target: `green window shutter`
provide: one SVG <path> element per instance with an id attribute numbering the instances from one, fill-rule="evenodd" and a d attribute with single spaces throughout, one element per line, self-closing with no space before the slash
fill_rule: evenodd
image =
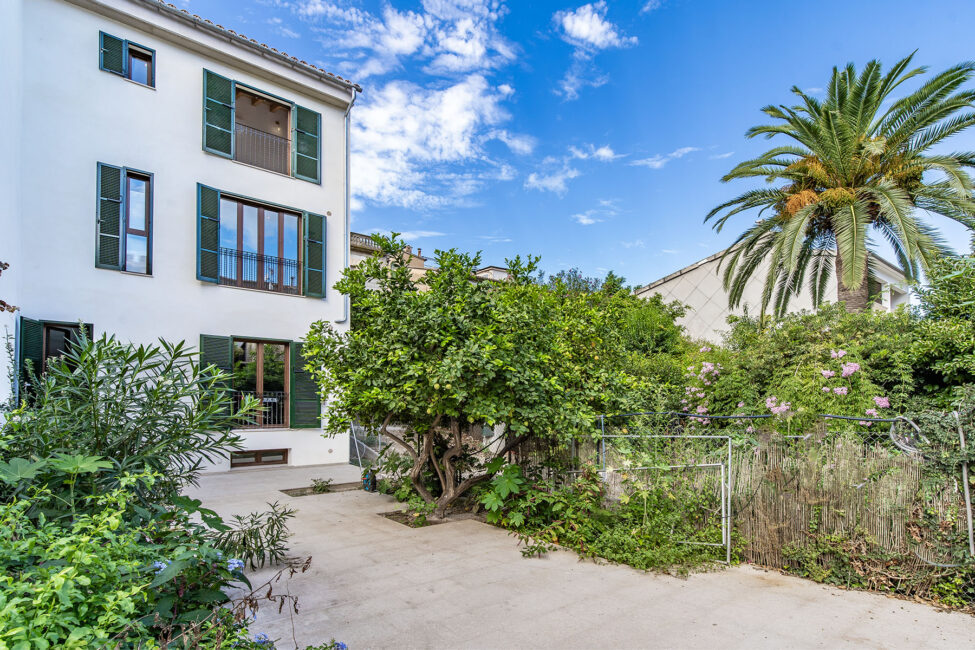
<path id="1" fill-rule="evenodd" d="M 204 69 L 204 104 L 203 147 L 206 151 L 231 158 L 233 157 L 235 118 L 235 86 L 234 81 Z"/>
<path id="2" fill-rule="evenodd" d="M 124 76 L 126 72 L 125 68 L 127 60 L 126 51 L 126 42 L 122 39 L 110 35 L 103 32 L 99 32 L 99 44 L 100 48 L 99 65 L 100 69 Z"/>
<path id="3" fill-rule="evenodd" d="M 321 183 L 321 114 L 300 106 L 295 106 L 295 131 L 294 135 L 295 143 L 294 172 L 295 177 L 317 183 Z"/>
<path id="4" fill-rule="evenodd" d="M 200 359 L 199 364 L 202 369 L 212 365 L 228 373 L 232 373 L 233 369 L 233 359 L 232 338 L 230 337 L 211 335 L 200 335 Z"/>
<path id="5" fill-rule="evenodd" d="M 290 424 L 291 428 L 319 428 L 321 424 L 321 405 L 318 388 L 310 374 L 305 368 L 305 359 L 301 356 L 302 344 L 293 341 L 290 345 Z"/>
<path id="6" fill-rule="evenodd" d="M 304 226 L 304 254 L 303 295 L 311 297 L 324 298 L 325 294 L 325 216 L 304 212 L 303 216 Z"/>
<path id="7" fill-rule="evenodd" d="M 202 281 L 217 283 L 219 274 L 219 241 L 220 237 L 219 228 L 220 192 L 213 188 L 198 184 L 198 225 L 197 278 Z"/>
<path id="8" fill-rule="evenodd" d="M 43 358 L 43 323 L 20 316 L 19 321 L 19 335 L 16 350 L 16 363 L 18 371 L 15 380 L 15 395 L 18 401 L 26 399 L 28 391 L 31 385 L 31 374 L 38 375 L 42 372 Z"/>
<path id="9" fill-rule="evenodd" d="M 97 177 L 98 192 L 96 258 L 96 267 L 110 269 L 121 270 L 124 257 L 122 250 L 122 233 L 124 226 L 123 193 L 122 188 L 124 173 L 122 168 L 99 163 Z"/>

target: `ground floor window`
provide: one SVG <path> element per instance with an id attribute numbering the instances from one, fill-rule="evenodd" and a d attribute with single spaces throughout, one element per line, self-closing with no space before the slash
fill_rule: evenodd
<path id="1" fill-rule="evenodd" d="M 258 398 L 264 410 L 255 415 L 252 421 L 242 423 L 242 427 L 258 428 L 289 427 L 289 418 L 290 360 L 288 343 L 251 340 L 233 339 L 233 384 L 236 406 L 247 396 Z"/>
<path id="2" fill-rule="evenodd" d="M 255 450 L 231 452 L 231 468 L 261 465 L 268 465 L 287 464 L 288 460 L 288 449 L 271 449 L 269 450 Z"/>

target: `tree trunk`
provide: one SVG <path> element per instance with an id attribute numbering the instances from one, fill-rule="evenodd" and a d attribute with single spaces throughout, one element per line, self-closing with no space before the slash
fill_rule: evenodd
<path id="1" fill-rule="evenodd" d="M 853 289 L 847 288 L 844 284 L 842 279 L 843 275 L 843 262 L 838 252 L 835 257 L 835 268 L 837 287 L 837 301 L 845 303 L 846 311 L 853 313 L 865 311 L 869 305 L 869 293 L 868 270 L 865 265 L 859 288 Z"/>

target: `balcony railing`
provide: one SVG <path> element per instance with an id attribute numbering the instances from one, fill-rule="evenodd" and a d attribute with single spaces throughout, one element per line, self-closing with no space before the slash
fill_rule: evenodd
<path id="1" fill-rule="evenodd" d="M 290 139 L 271 134 L 238 122 L 235 126 L 235 147 L 234 158 L 241 162 L 288 175 L 291 157 L 291 143 Z"/>
<path id="2" fill-rule="evenodd" d="M 297 260 L 270 256 L 227 248 L 221 248 L 219 252 L 220 284 L 296 295 L 300 293 L 301 264 Z"/>
<path id="3" fill-rule="evenodd" d="M 266 391 L 262 392 L 248 391 L 234 391 L 233 398 L 235 411 L 239 408 L 247 396 L 252 396 L 260 402 L 262 410 L 249 418 L 238 423 L 238 428 L 266 428 L 287 427 L 289 423 L 289 396 L 287 392 L 277 391 Z"/>

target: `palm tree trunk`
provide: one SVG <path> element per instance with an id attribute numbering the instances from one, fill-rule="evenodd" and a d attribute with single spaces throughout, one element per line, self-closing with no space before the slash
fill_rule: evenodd
<path id="1" fill-rule="evenodd" d="M 839 254 L 835 255 L 835 271 L 837 286 L 837 301 L 845 303 L 846 311 L 853 313 L 865 311 L 868 307 L 869 303 L 869 292 L 868 271 L 865 265 L 859 288 L 853 289 L 848 289 L 844 284 L 842 280 L 843 274 L 843 267 L 842 260 Z"/>

